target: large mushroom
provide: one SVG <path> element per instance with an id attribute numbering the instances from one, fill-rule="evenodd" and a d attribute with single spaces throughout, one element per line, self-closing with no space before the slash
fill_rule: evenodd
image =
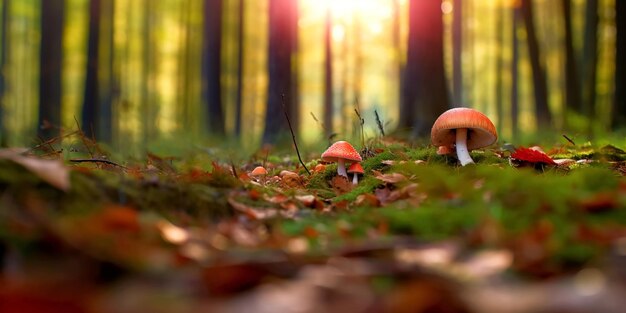
<path id="1" fill-rule="evenodd" d="M 469 154 L 470 150 L 481 148 L 493 144 L 497 139 L 497 133 L 494 124 L 482 113 L 476 110 L 468 108 L 455 108 L 447 111 L 440 115 L 433 125 L 431 132 L 431 140 L 434 145 L 439 147 L 439 152 L 447 152 L 454 146 L 460 163 L 464 166 L 470 163 L 474 163 Z"/>
<path id="2" fill-rule="evenodd" d="M 326 150 L 321 156 L 322 160 L 329 162 L 338 162 L 337 170 L 338 174 L 343 176 L 348 177 L 345 166 L 345 161 L 352 162 L 361 162 L 362 158 L 361 157 L 351 144 L 345 141 L 337 141 Z"/>

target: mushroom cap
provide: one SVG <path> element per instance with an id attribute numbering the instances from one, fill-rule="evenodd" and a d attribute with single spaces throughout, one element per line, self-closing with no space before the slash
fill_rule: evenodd
<path id="1" fill-rule="evenodd" d="M 363 174 L 364 172 L 363 168 L 360 163 L 354 163 L 348 168 L 347 172 L 350 173 L 354 173 Z"/>
<path id="2" fill-rule="evenodd" d="M 436 146 L 448 146 L 453 145 L 456 141 L 456 136 L 455 129 L 464 128 L 468 129 L 467 142 L 468 150 L 471 150 L 491 145 L 497 140 L 497 132 L 495 126 L 486 115 L 476 110 L 469 108 L 453 108 L 440 115 L 435 122 L 431 130 L 431 141 Z"/>
<path id="3" fill-rule="evenodd" d="M 267 174 L 267 170 L 262 166 L 258 166 L 253 169 L 253 171 L 249 174 L 252 176 L 258 176 L 265 175 Z"/>
<path id="4" fill-rule="evenodd" d="M 343 159 L 358 162 L 362 161 L 361 157 L 351 144 L 345 141 L 337 141 L 328 148 L 321 156 L 324 161 L 332 162 L 336 162 L 340 159 Z"/>

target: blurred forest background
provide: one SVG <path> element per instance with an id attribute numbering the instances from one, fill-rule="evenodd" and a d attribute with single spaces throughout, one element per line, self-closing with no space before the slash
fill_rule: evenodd
<path id="1" fill-rule="evenodd" d="M 626 0 L 203 0 L 0 0 L 0 145 L 5 146 L 28 145 L 66 134 L 80 125 L 87 134 L 118 149 L 143 149 L 160 140 L 223 138 L 252 147 L 291 138 L 282 105 L 303 142 L 322 142 L 334 132 L 338 138 L 360 138 L 356 108 L 364 119 L 367 137 L 379 133 L 374 114 L 376 110 L 387 132 L 397 131 L 414 136 L 427 135 L 435 118 L 446 109 L 457 106 L 475 107 L 491 117 L 506 142 L 546 130 L 567 132 L 573 138 L 602 136 L 626 126 Z"/>

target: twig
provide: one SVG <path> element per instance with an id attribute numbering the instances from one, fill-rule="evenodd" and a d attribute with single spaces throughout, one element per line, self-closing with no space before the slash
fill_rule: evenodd
<path id="1" fill-rule="evenodd" d="M 383 137 L 385 136 L 384 127 L 377 111 L 378 110 L 374 110 L 376 121 L 378 127 Z"/>
<path id="2" fill-rule="evenodd" d="M 233 161 L 232 162 L 232 158 L 230 161 L 231 169 L 233 176 L 237 179 L 239 178 L 237 173 L 236 168 Z"/>
<path id="3" fill-rule="evenodd" d="M 74 118 L 74 119 L 78 129 L 80 136 L 79 136 L 84 146 L 89 154 L 92 159 L 93 157 L 93 153 L 87 142 L 85 138 L 84 133 L 79 122 L 76 117 L 75 115 Z"/>
<path id="4" fill-rule="evenodd" d="M 354 110 L 356 114 L 359 119 L 359 123 L 360 125 L 361 131 L 362 147 L 365 147 L 364 132 L 363 128 L 364 124 L 364 119 L 361 115 L 358 108 L 358 99 L 355 99 L 355 106 Z"/>
<path id="5" fill-rule="evenodd" d="M 48 146 L 51 150 L 56 151 L 52 145 L 54 143 L 63 138 L 68 137 L 77 133 L 77 131 L 73 131 L 73 132 L 66 134 L 63 135 L 59 137 L 56 137 L 45 140 L 43 138 L 39 137 L 38 138 L 40 141 L 40 143 L 30 148 L 26 151 L 25 150 L 24 154 L 29 153 L 40 148 L 44 146 Z"/>
<path id="6" fill-rule="evenodd" d="M 293 130 L 287 111 L 285 105 L 285 96 L 283 93 L 281 96 L 282 100 L 281 104 L 284 112 L 284 114 L 287 120 L 288 124 L 292 137 L 293 142 L 296 150 L 299 161 L 309 175 L 311 175 L 310 171 L 308 169 L 302 160 L 299 151 L 296 140 L 296 137 Z"/>
<path id="7" fill-rule="evenodd" d="M 574 141 L 567 136 L 568 135 L 563 134 L 562 136 L 569 142 L 573 145 L 576 145 Z"/>
<path id="8" fill-rule="evenodd" d="M 75 163 L 89 163 L 87 162 L 94 163 L 102 163 L 106 164 L 111 165 L 125 169 L 127 169 L 125 166 L 121 165 L 109 160 L 101 159 L 71 159 L 68 161 Z"/>

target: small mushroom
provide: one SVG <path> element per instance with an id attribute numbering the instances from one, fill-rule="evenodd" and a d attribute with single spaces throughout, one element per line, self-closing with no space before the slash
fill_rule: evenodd
<path id="1" fill-rule="evenodd" d="M 326 150 L 321 156 L 324 161 L 331 162 L 338 162 L 337 170 L 338 174 L 345 177 L 348 177 L 345 166 L 345 161 L 352 162 L 361 162 L 362 159 L 358 152 L 355 150 L 351 144 L 345 141 L 337 141 Z"/>
<path id="2" fill-rule="evenodd" d="M 254 168 L 250 174 L 250 176 L 260 180 L 264 180 L 264 179 L 267 174 L 267 170 L 262 166 L 258 166 Z"/>
<path id="3" fill-rule="evenodd" d="M 476 110 L 468 108 L 455 108 L 447 111 L 440 115 L 434 124 L 431 130 L 431 140 L 434 145 L 439 147 L 438 153 L 449 151 L 448 147 L 455 146 L 457 156 L 462 165 L 464 166 L 470 163 L 474 163 L 469 154 L 469 151 L 475 149 L 491 145 L 497 140 L 497 133 L 494 124 L 482 113 Z"/>
<path id="4" fill-rule="evenodd" d="M 364 173 L 364 171 L 360 163 L 354 163 L 348 168 L 347 173 L 353 174 L 353 182 L 352 180 L 353 185 L 357 185 L 358 183 L 358 175 Z"/>

